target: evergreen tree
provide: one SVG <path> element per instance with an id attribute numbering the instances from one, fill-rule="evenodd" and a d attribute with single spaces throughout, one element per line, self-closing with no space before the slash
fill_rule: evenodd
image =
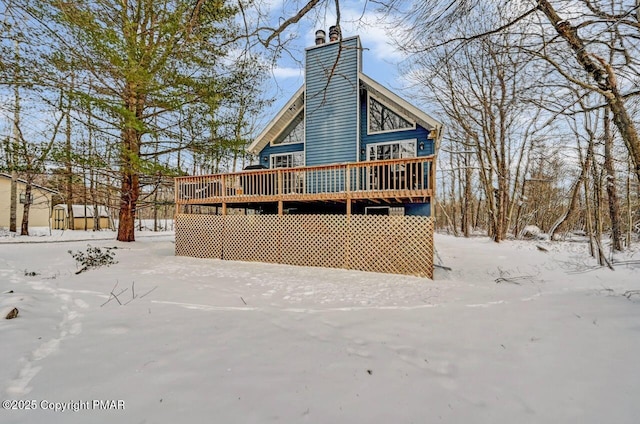
<path id="1" fill-rule="evenodd" d="M 118 241 L 134 241 L 134 221 L 140 192 L 141 176 L 153 169 L 154 158 L 186 146 L 174 143 L 169 135 L 159 149 L 157 136 L 170 134 L 180 113 L 194 105 L 205 104 L 214 109 L 229 95 L 234 75 L 226 69 L 230 61 L 224 59 L 237 40 L 238 28 L 232 22 L 237 10 L 224 0 L 205 1 L 167 0 L 79 0 L 72 2 L 45 0 L 33 3 L 25 2 L 21 5 L 29 18 L 42 30 L 41 58 L 52 69 L 48 76 L 50 86 L 65 86 L 73 91 L 72 96 L 85 106 L 94 126 L 112 135 L 119 153 L 116 167 L 120 182 Z M 75 77 L 72 85 L 68 85 L 67 69 L 73 69 Z"/>

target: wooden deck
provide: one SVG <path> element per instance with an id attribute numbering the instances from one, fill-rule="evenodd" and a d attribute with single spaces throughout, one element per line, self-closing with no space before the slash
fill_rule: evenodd
<path id="1" fill-rule="evenodd" d="M 307 202 L 322 201 L 345 202 L 349 214 L 352 201 L 367 201 L 377 203 L 403 203 L 426 202 L 433 196 L 434 178 L 433 156 L 424 157 L 362 162 L 306 167 L 253 170 L 232 173 L 181 177 L 176 178 L 176 205 L 201 205 L 222 206 L 224 214 L 228 205 L 239 206 L 250 203 L 277 202 L 281 214 L 283 202 Z"/>

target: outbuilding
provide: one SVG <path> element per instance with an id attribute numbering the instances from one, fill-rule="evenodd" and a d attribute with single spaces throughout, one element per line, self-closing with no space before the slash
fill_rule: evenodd
<path id="1" fill-rule="evenodd" d="M 28 200 L 30 204 L 29 213 L 29 227 L 49 227 L 49 220 L 52 202 L 52 196 L 58 192 L 36 184 L 32 184 L 31 196 Z M 10 228 L 11 202 L 11 194 L 12 176 L 5 173 L 0 173 L 0 228 Z M 19 177 L 16 181 L 16 228 L 19 229 L 22 224 L 24 206 L 27 202 L 26 195 L 26 190 L 27 182 Z"/>
<path id="2" fill-rule="evenodd" d="M 62 229 L 89 230 L 114 229 L 115 227 L 107 206 L 100 206 L 76 204 L 72 205 L 72 212 L 73 226 L 70 225 L 70 219 L 67 206 L 66 204 L 59 204 L 54 206 L 51 217 L 52 229 Z M 94 219 L 97 208 L 97 212 L 98 220 Z"/>

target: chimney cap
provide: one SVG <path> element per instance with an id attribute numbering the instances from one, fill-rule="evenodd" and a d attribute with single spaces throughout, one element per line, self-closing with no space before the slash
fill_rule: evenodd
<path id="1" fill-rule="evenodd" d="M 339 26 L 338 25 L 334 25 L 329 28 L 329 36 L 330 42 L 338 41 L 341 37 L 341 31 Z"/>
<path id="2" fill-rule="evenodd" d="M 320 29 L 315 32 L 315 44 L 318 45 L 324 44 L 326 41 L 325 37 L 326 35 L 325 31 L 321 29 Z"/>

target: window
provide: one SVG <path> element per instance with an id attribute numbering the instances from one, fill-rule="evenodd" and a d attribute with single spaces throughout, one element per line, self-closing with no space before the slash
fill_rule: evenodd
<path id="1" fill-rule="evenodd" d="M 373 207 L 365 207 L 365 215 L 377 215 L 398 216 L 405 216 L 405 207 L 375 206 Z"/>
<path id="2" fill-rule="evenodd" d="M 304 164 L 304 157 L 303 152 L 295 152 L 293 153 L 275 154 L 271 155 L 271 168 L 287 168 L 303 166 Z"/>
<path id="3" fill-rule="evenodd" d="M 279 137 L 271 144 L 276 145 L 287 144 L 304 143 L 304 119 L 302 119 L 302 115 L 300 115 L 297 122 L 291 131 L 282 137 Z"/>
<path id="4" fill-rule="evenodd" d="M 381 160 L 416 157 L 416 140 L 406 140 L 404 141 L 398 141 L 383 143 L 370 144 L 368 147 L 368 160 Z"/>
<path id="5" fill-rule="evenodd" d="M 417 164 L 386 164 L 382 163 L 368 167 L 369 190 L 397 190 L 417 187 L 419 183 L 421 165 Z M 368 145 L 368 160 L 373 161 L 386 160 L 416 157 L 416 139 L 412 140 L 406 140 L 372 144 Z"/>
<path id="6" fill-rule="evenodd" d="M 401 116 L 390 108 L 374 98 L 373 96 L 369 95 L 368 116 L 368 133 L 376 133 L 402 130 L 415 129 L 416 127 L 415 123 L 408 120 Z"/>
<path id="7" fill-rule="evenodd" d="M 289 171 L 282 174 L 282 189 L 283 193 L 304 193 L 304 188 L 305 177 L 304 171 Z M 292 168 L 304 166 L 304 152 L 292 152 L 294 153 L 275 154 L 271 155 L 271 168 Z"/>
<path id="8" fill-rule="evenodd" d="M 27 202 L 27 197 L 26 193 L 22 192 L 21 192 L 19 196 L 19 200 L 20 204 L 26 204 Z M 33 204 L 33 195 L 32 193 L 29 197 L 28 202 L 29 204 Z"/>

